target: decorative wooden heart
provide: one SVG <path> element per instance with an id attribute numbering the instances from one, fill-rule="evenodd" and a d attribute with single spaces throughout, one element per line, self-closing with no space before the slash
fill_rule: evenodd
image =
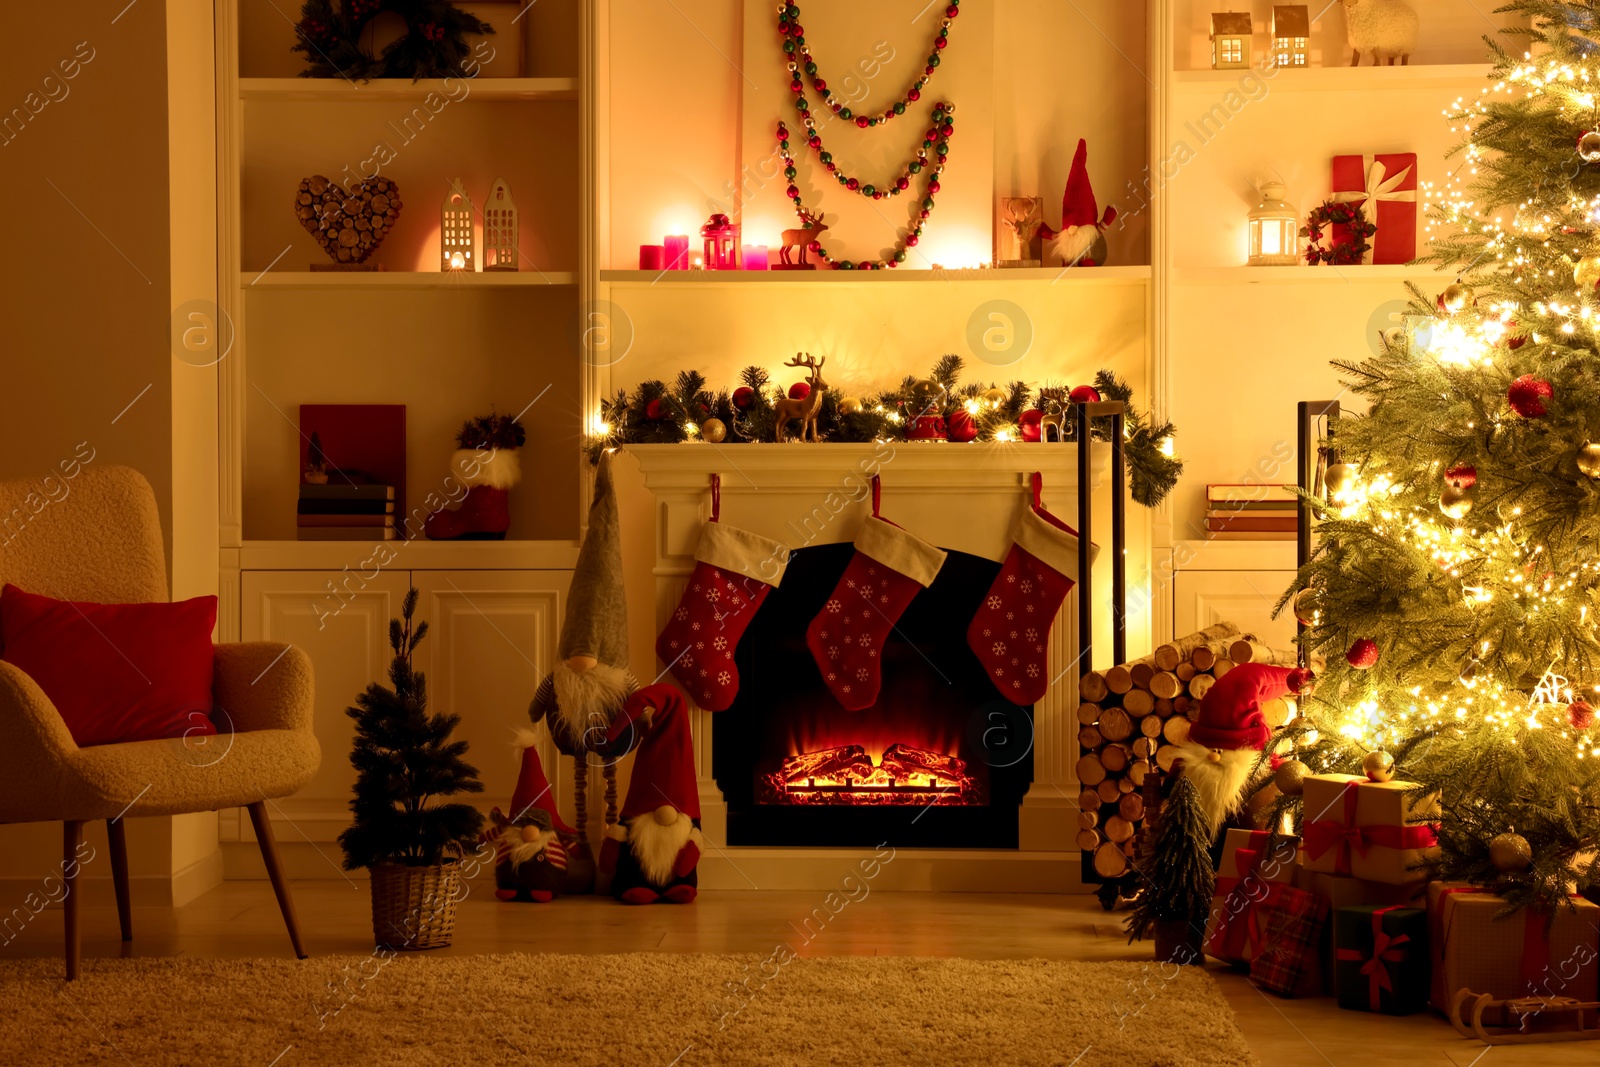
<path id="1" fill-rule="evenodd" d="M 339 263 L 357 264 L 366 260 L 377 248 L 398 219 L 401 206 L 397 184 L 382 177 L 364 180 L 350 192 L 320 174 L 300 181 L 295 203 L 297 217 L 330 257 Z"/>

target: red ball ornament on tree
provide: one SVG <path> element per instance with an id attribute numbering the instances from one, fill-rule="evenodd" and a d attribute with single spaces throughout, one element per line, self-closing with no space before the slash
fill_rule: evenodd
<path id="1" fill-rule="evenodd" d="M 1526 374 L 1514 380 L 1508 390 L 1508 402 L 1515 413 L 1524 418 L 1538 418 L 1547 414 L 1548 408 L 1545 401 L 1554 397 L 1553 388 L 1549 382 L 1538 378 L 1531 374 Z"/>
<path id="2" fill-rule="evenodd" d="M 1474 466 L 1462 464 L 1451 467 L 1444 474 L 1444 480 L 1450 486 L 1461 489 L 1471 489 L 1476 485 L 1477 473 Z"/>
<path id="3" fill-rule="evenodd" d="M 1093 386 L 1083 385 L 1070 390 L 1069 398 L 1074 403 L 1097 403 L 1101 401 L 1101 396 Z"/>
<path id="4" fill-rule="evenodd" d="M 811 389 L 810 385 L 805 382 L 798 382 L 791 385 L 788 391 L 789 398 L 793 400 L 804 400 L 809 396 Z"/>
<path id="5" fill-rule="evenodd" d="M 1043 412 L 1038 409 L 1030 409 L 1023 412 L 1019 417 L 1018 424 L 1023 442 L 1039 442 L 1041 438 L 1041 425 L 1043 418 Z"/>
<path id="6" fill-rule="evenodd" d="M 645 409 L 645 413 L 647 418 L 653 421 L 658 421 L 666 417 L 667 413 L 666 407 L 661 398 L 656 398 L 647 402 Z"/>
<path id="7" fill-rule="evenodd" d="M 1379 662 L 1379 650 L 1377 645 L 1372 639 L 1362 638 L 1354 642 L 1348 651 L 1346 657 L 1348 663 L 1353 667 L 1360 670 L 1366 670 L 1371 668 Z"/>
<path id="8" fill-rule="evenodd" d="M 975 440 L 979 432 L 978 424 L 966 410 L 958 409 L 947 418 L 947 436 L 950 441 L 958 443 L 966 443 Z"/>
<path id="9" fill-rule="evenodd" d="M 748 410 L 755 401 L 756 394 L 754 388 L 743 386 L 734 390 L 731 397 L 733 405 L 740 410 Z"/>
<path id="10" fill-rule="evenodd" d="M 1582 698 L 1573 701 L 1568 707 L 1568 720 L 1573 728 L 1581 731 L 1589 729 L 1594 723 L 1596 716 L 1595 709 Z"/>

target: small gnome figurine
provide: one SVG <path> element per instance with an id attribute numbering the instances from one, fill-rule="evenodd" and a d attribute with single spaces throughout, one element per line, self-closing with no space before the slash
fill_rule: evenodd
<path id="1" fill-rule="evenodd" d="M 1176 747 L 1176 755 L 1184 761 L 1182 775 L 1193 782 L 1213 834 L 1240 803 L 1242 792 L 1272 733 L 1261 711 L 1262 703 L 1281 697 L 1308 692 L 1314 677 L 1311 671 L 1249 663 L 1236 666 L 1213 685 L 1201 701 L 1198 719 L 1191 728 L 1189 739 Z"/>
<path id="2" fill-rule="evenodd" d="M 568 843 L 574 840 L 577 832 L 562 820 L 554 804 L 550 786 L 537 751 L 533 731 L 520 730 L 515 743 L 521 751 L 521 768 L 511 804 L 512 814 L 508 818 L 497 806 L 491 813 L 496 860 L 495 875 L 497 900 L 549 903 L 557 894 L 588 891 L 585 881 L 592 883 L 593 872 L 575 871 L 569 863 Z"/>
<path id="3" fill-rule="evenodd" d="M 1103 215 L 1099 214 L 1097 201 L 1091 185 L 1087 167 L 1087 144 L 1080 138 L 1064 193 L 1062 229 L 1058 231 L 1042 225 L 1039 230 L 1043 248 L 1045 265 L 1089 266 L 1104 265 L 1107 255 L 1103 232 L 1117 217 L 1117 209 L 1108 206 Z"/>
<path id="4" fill-rule="evenodd" d="M 631 727 L 613 737 L 614 722 L 628 723 L 621 710 L 638 684 L 628 667 L 627 616 L 623 584 L 619 513 L 611 472 L 611 458 L 608 452 L 599 461 L 587 530 L 572 579 L 558 647 L 559 662 L 542 681 L 529 707 L 531 722 L 545 721 L 560 753 L 574 758 L 574 791 L 578 860 L 592 869 L 593 859 L 587 837 L 587 779 L 590 753 L 599 754 L 606 785 L 606 826 L 616 823 L 615 762 L 632 748 L 636 740 Z"/>
<path id="5" fill-rule="evenodd" d="M 611 892 L 627 904 L 648 904 L 662 901 L 681 904 L 692 902 L 698 893 L 696 869 L 702 845 L 698 791 L 686 699 L 670 684 L 656 684 L 640 690 L 628 701 L 625 717 L 612 730 L 620 735 L 635 721 L 643 730 L 619 824 L 608 827 L 599 862 L 601 873 L 611 877 Z"/>

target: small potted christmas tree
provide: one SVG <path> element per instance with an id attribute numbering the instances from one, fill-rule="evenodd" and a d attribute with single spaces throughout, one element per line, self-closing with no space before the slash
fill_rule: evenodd
<path id="1" fill-rule="evenodd" d="M 1178 777 L 1159 813 L 1151 849 L 1136 865 L 1142 890 L 1126 925 L 1132 942 L 1153 931 L 1157 961 L 1179 964 L 1197 964 L 1203 960 L 1203 938 L 1215 888 L 1215 875 L 1209 853 L 1211 833 L 1194 784 L 1185 777 Z"/>
<path id="2" fill-rule="evenodd" d="M 395 655 L 388 672 L 393 688 L 372 682 L 346 713 L 357 723 L 350 760 L 358 774 L 350 806 L 354 823 L 339 836 L 347 870 L 367 868 L 371 876 L 374 937 L 378 945 L 405 951 L 449 945 L 458 900 L 462 893 L 459 858 L 477 845 L 484 817 L 470 804 L 437 802 L 437 798 L 483 791 L 476 768 L 463 760 L 468 742 L 450 739 L 460 716 L 427 713 L 425 676 L 412 668 L 412 654 L 427 632 L 427 622 L 413 623 L 419 592 L 413 587 L 404 599 L 401 618 L 390 620 L 390 643 Z"/>

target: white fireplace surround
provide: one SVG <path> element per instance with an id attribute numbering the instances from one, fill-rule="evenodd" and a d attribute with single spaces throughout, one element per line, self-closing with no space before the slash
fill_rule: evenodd
<path id="1" fill-rule="evenodd" d="M 791 549 L 852 541 L 871 511 L 870 478 L 881 476 L 882 514 L 938 547 L 1001 561 L 1008 550 L 1033 471 L 1043 472 L 1043 502 L 1051 512 L 1076 526 L 1077 448 L 1071 444 L 961 444 L 888 442 L 867 444 L 629 445 L 653 499 L 653 563 L 657 627 L 664 626 L 681 597 L 702 526 L 711 514 L 711 474 L 721 475 L 721 521 L 778 541 Z M 1019 892 L 1081 892 L 1080 853 L 1075 843 L 1078 787 L 1072 771 L 1077 757 L 1077 590 L 1066 599 L 1050 635 L 1049 667 L 1054 683 L 1034 711 L 1034 776 L 1020 813 L 1019 850 L 900 849 L 875 884 L 875 888 Z M 836 889 L 857 857 L 852 849 L 726 847 L 726 803 L 712 775 L 711 713 L 696 709 L 691 716 L 707 852 L 699 868 L 703 888 Z M 1109 447 L 1096 444 L 1091 456 L 1095 492 L 1109 463 Z"/>

